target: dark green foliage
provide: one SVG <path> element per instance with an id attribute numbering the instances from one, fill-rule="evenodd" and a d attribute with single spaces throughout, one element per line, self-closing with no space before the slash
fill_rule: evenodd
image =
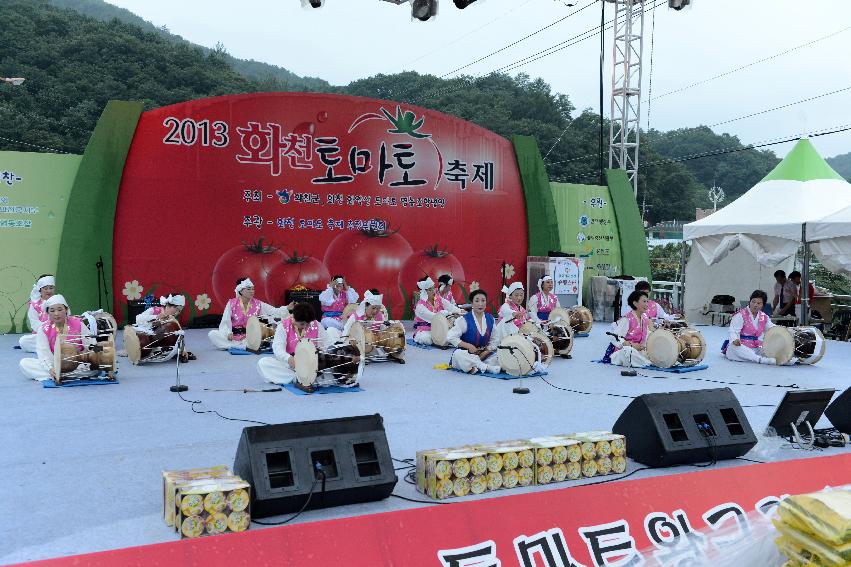
<path id="1" fill-rule="evenodd" d="M 830 158 L 825 159 L 834 170 L 845 178 L 851 181 L 851 152 L 843 154 Z"/>

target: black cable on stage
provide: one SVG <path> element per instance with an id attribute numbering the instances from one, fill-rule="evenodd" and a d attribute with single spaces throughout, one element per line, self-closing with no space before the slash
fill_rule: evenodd
<path id="1" fill-rule="evenodd" d="M 416 503 L 431 504 L 437 504 L 439 505 L 452 504 L 456 502 L 444 502 L 437 500 L 428 501 L 424 500 L 414 499 L 396 494 L 397 493 L 391 493 L 390 496 L 401 499 L 407 501 Z"/>
<path id="2" fill-rule="evenodd" d="M 225 420 L 250 423 L 267 426 L 272 424 L 249 419 L 235 418 L 228 417 L 221 414 L 215 410 L 204 410 L 200 411 L 195 408 L 195 405 L 205 403 L 201 400 L 189 400 L 183 397 L 181 393 L 177 392 L 179 398 L 183 401 L 191 404 L 190 406 L 193 412 L 197 414 L 204 414 L 211 413 Z"/>
<path id="3" fill-rule="evenodd" d="M 266 522 L 252 519 L 251 522 L 259 525 L 272 526 L 276 526 L 283 525 L 292 521 L 304 512 L 310 502 L 316 486 L 320 479 L 321 478 L 315 478 L 304 504 L 300 510 L 290 517 L 285 520 L 277 522 Z"/>
<path id="4" fill-rule="evenodd" d="M 742 457 L 736 457 L 735 460 L 747 461 L 748 462 L 759 464 L 767 464 L 766 462 L 757 460 L 749 459 Z"/>
<path id="5" fill-rule="evenodd" d="M 707 378 L 692 377 L 674 374 L 670 376 L 653 375 L 649 375 L 638 373 L 639 376 L 654 379 L 670 379 L 691 380 L 730 385 L 768 387 L 775 388 L 798 389 L 800 387 L 796 384 L 787 385 L 775 384 L 748 383 L 709 379 Z"/>
<path id="6" fill-rule="evenodd" d="M 577 394 L 586 395 L 602 395 L 606 396 L 630 399 L 634 399 L 638 396 L 631 396 L 627 395 L 610 393 L 606 392 L 588 392 L 566 388 L 556 385 L 547 380 L 545 376 L 541 374 L 540 378 L 546 383 L 555 389 Z"/>

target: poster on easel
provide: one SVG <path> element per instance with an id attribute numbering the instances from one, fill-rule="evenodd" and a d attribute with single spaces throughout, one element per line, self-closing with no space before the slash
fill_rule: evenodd
<path id="1" fill-rule="evenodd" d="M 538 280 L 546 275 L 552 276 L 554 281 L 553 293 L 558 296 L 559 304 L 563 307 L 570 307 L 582 304 L 582 295 L 584 264 L 584 258 L 564 257 L 529 256 L 527 260 L 527 295 L 538 293 Z"/>

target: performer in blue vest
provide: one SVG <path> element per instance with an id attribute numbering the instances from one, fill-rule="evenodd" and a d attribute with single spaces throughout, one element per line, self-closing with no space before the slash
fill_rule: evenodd
<path id="1" fill-rule="evenodd" d="M 487 305 L 487 294 L 482 290 L 476 290 L 470 294 L 470 301 L 472 305 L 472 311 L 458 318 L 448 333 L 447 338 L 448 343 L 456 347 L 452 354 L 450 363 L 453 367 L 469 373 L 485 372 L 500 373 L 502 368 L 496 363 L 495 353 L 501 337 L 498 336 L 497 327 L 493 316 L 485 312 Z"/>

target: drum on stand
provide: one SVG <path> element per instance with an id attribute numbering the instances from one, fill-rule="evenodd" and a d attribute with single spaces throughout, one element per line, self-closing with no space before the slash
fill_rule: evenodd
<path id="1" fill-rule="evenodd" d="M 556 354 L 563 357 L 568 358 L 572 349 L 574 342 L 574 332 L 572 327 L 568 321 L 559 320 L 547 326 L 547 333 Z"/>
<path id="2" fill-rule="evenodd" d="M 150 327 L 134 326 L 128 325 L 124 327 L 124 347 L 127 352 L 128 360 L 133 364 L 153 362 L 161 362 L 169 360 L 178 354 L 179 346 L 179 337 L 183 332 L 179 322 L 173 317 L 163 320 L 154 320 Z"/>
<path id="3" fill-rule="evenodd" d="M 296 346 L 294 353 L 294 362 L 296 378 L 296 386 L 304 391 L 313 392 L 318 386 L 332 385 L 353 386 L 357 385 L 357 375 L 359 371 L 359 363 L 354 359 L 360 355 L 356 346 L 349 344 L 338 344 L 323 352 L 318 351 L 315 344 L 308 339 L 301 339 Z M 323 374 L 330 374 L 331 380 L 322 380 Z"/>
<path id="4" fill-rule="evenodd" d="M 54 346 L 54 366 L 60 381 L 64 378 L 89 377 L 102 371 L 107 373 L 108 379 L 112 380 L 116 369 L 115 350 L 114 344 L 108 341 L 103 344 L 95 344 L 81 350 L 75 345 L 64 341 L 65 335 L 59 335 Z M 80 368 L 84 364 L 89 368 Z"/>
<path id="5" fill-rule="evenodd" d="M 447 344 L 447 340 L 449 329 L 453 326 L 457 316 L 453 315 L 448 316 L 448 317 L 441 313 L 437 313 L 432 318 L 431 323 L 431 336 L 433 345 L 440 347 L 445 347 Z"/>
<path id="6" fill-rule="evenodd" d="M 647 356 L 656 367 L 663 368 L 670 368 L 678 364 L 682 366 L 693 366 L 699 364 L 703 359 L 706 353 L 706 343 L 701 333 L 693 328 L 658 328 L 649 334 L 646 346 Z"/>
<path id="7" fill-rule="evenodd" d="M 826 342 L 819 328 L 809 326 L 789 327 L 775 326 L 766 331 L 763 344 L 763 352 L 766 357 L 775 358 L 778 365 L 788 364 L 792 357 L 797 357 L 799 362 L 803 364 L 814 364 L 823 358 L 826 348 Z"/>
<path id="8" fill-rule="evenodd" d="M 246 325 L 246 349 L 251 351 L 258 352 L 262 349 L 271 348 L 272 342 L 274 338 L 275 331 L 275 327 L 265 322 L 261 321 L 258 317 L 253 316 L 248 318 Z"/>
<path id="9" fill-rule="evenodd" d="M 589 309 L 583 306 L 575 306 L 568 309 L 570 323 L 576 333 L 589 333 L 593 325 L 593 314 Z"/>
<path id="10" fill-rule="evenodd" d="M 397 358 L 405 351 L 406 345 L 406 338 L 404 326 L 399 321 L 361 321 L 360 324 L 363 328 L 367 352 L 372 352 L 376 348 L 380 348 L 389 356 Z"/>
<path id="11" fill-rule="evenodd" d="M 97 342 L 115 342 L 115 335 L 117 331 L 117 322 L 111 314 L 102 310 L 85 312 L 80 317 L 87 322 L 91 332 L 94 334 Z"/>
<path id="12" fill-rule="evenodd" d="M 532 372 L 535 363 L 539 358 L 539 354 L 533 342 L 527 336 L 520 334 L 515 334 L 504 337 L 501 341 L 497 351 L 497 358 L 500 366 L 504 371 L 513 376 L 525 376 Z"/>

